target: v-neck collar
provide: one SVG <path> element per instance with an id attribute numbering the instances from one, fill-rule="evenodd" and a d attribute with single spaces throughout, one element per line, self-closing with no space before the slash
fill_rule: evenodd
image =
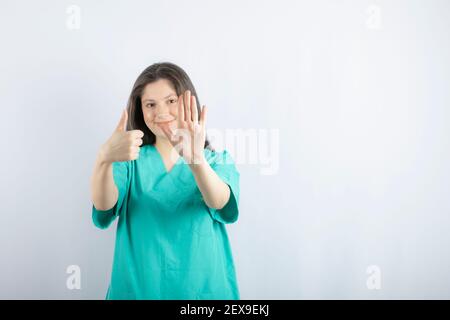
<path id="1" fill-rule="evenodd" d="M 161 154 L 159 152 L 155 145 L 150 145 L 150 147 L 156 155 L 156 158 L 158 158 L 158 162 L 161 169 L 164 174 L 168 175 L 172 173 L 173 173 L 174 169 L 175 169 L 180 166 L 180 165 L 183 161 L 183 159 L 180 155 L 178 158 L 176 162 L 175 162 L 170 170 L 167 170 L 167 167 L 166 167 L 163 159 Z"/>

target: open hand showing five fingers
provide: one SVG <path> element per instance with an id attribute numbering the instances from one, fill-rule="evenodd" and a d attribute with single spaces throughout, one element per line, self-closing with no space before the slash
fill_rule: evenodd
<path id="1" fill-rule="evenodd" d="M 199 118 L 196 99 L 189 90 L 188 90 L 178 97 L 178 113 L 176 125 L 178 127 L 172 131 L 172 130 L 167 123 L 161 123 L 160 126 L 162 130 L 172 145 L 176 150 L 185 160 L 189 164 L 196 164 L 204 162 L 204 147 L 206 136 L 206 105 L 201 109 Z"/>

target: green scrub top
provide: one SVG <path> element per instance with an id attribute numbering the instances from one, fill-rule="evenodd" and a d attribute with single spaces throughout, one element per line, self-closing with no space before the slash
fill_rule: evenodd
<path id="1" fill-rule="evenodd" d="M 115 206 L 108 210 L 98 210 L 92 205 L 92 217 L 94 225 L 104 230 L 118 217 L 112 275 L 105 299 L 239 299 L 239 292 L 232 252 L 225 225 L 234 222 L 238 219 L 239 187 L 239 173 L 231 156 L 226 150 L 220 152 L 204 149 L 205 158 L 216 173 L 230 188 L 230 199 L 222 209 L 218 210 L 208 207 L 203 199 L 192 172 L 184 158 L 179 157 L 175 165 L 167 173 L 162 157 L 154 145 L 146 145 L 141 147 L 138 159 L 130 161 L 113 163 L 113 177 L 119 193 Z"/>

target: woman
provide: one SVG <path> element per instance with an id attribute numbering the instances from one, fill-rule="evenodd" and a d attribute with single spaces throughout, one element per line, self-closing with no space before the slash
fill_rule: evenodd
<path id="1" fill-rule="evenodd" d="M 100 228 L 105 229 L 119 216 L 117 228 L 113 267 L 106 299 L 240 299 L 232 253 L 225 226 L 236 221 L 238 217 L 239 187 L 239 173 L 228 151 L 217 152 L 212 149 L 206 137 L 206 107 L 201 108 L 194 86 L 185 71 L 172 63 L 156 63 L 144 70 L 135 82 L 127 106 L 113 134 L 98 152 L 91 181 L 93 223 Z"/>

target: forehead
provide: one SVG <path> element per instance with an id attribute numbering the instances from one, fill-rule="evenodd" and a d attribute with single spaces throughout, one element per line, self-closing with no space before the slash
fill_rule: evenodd
<path id="1" fill-rule="evenodd" d="M 147 84 L 144 88 L 142 95 L 142 100 L 148 99 L 157 100 L 161 100 L 168 96 L 172 94 L 177 95 L 175 88 L 171 82 L 169 80 L 165 79 L 160 79 L 156 81 L 148 84 Z"/>

